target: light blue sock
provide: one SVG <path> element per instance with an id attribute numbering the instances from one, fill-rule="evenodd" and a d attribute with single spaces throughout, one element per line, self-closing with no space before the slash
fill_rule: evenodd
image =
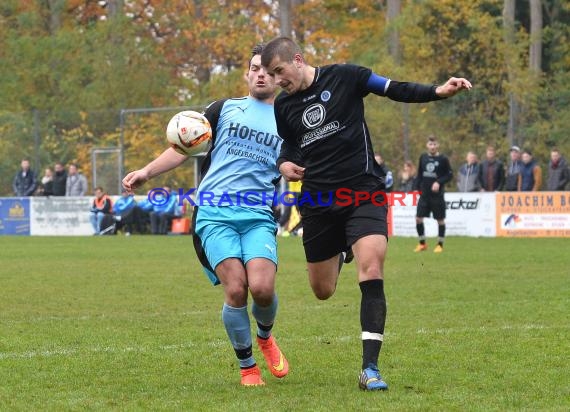
<path id="1" fill-rule="evenodd" d="M 229 338 L 240 364 L 240 368 L 248 368 L 256 364 L 252 351 L 252 342 L 249 317 L 247 307 L 235 308 L 224 303 L 222 311 L 222 319 Z"/>
<path id="2" fill-rule="evenodd" d="M 254 302 L 252 305 L 252 313 L 257 322 L 257 335 L 265 340 L 271 336 L 271 330 L 273 326 L 275 320 L 278 304 L 278 299 L 276 294 L 274 294 L 272 302 L 269 306 L 263 307 L 258 305 Z"/>

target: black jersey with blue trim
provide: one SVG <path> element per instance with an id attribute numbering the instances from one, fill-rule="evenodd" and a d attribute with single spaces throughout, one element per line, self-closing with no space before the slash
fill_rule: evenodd
<path id="1" fill-rule="evenodd" d="M 382 173 L 375 161 L 369 132 L 364 117 L 364 104 L 363 99 L 368 93 L 367 83 L 372 73 L 370 69 L 352 64 L 337 64 L 315 68 L 315 77 L 312 84 L 306 89 L 290 95 L 283 91 L 277 98 L 274 103 L 278 133 L 284 140 L 279 160 L 290 160 L 306 168 L 303 181 L 303 190 L 314 192 L 319 191 L 333 191 L 339 188 L 349 188 L 355 190 L 373 189 L 382 183 Z"/>

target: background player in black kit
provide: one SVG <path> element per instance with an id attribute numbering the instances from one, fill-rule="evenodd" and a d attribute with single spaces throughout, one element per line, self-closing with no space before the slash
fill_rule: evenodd
<path id="1" fill-rule="evenodd" d="M 420 156 L 418 168 L 418 173 L 414 182 L 414 190 L 419 190 L 421 195 L 417 205 L 416 220 L 416 227 L 419 238 L 419 243 L 413 251 L 418 252 L 428 250 L 425 238 L 425 230 L 423 221 L 425 217 L 430 217 L 431 212 L 438 223 L 438 243 L 433 252 L 440 253 L 443 251 L 443 244 L 445 236 L 445 227 L 446 207 L 444 196 L 444 185 L 452 179 L 453 175 L 448 158 L 438 152 L 439 148 L 438 141 L 434 136 L 430 136 L 426 145 L 428 151 Z"/>
<path id="2" fill-rule="evenodd" d="M 364 117 L 364 98 L 369 92 L 401 102 L 426 102 L 452 96 L 462 90 L 471 88 L 470 82 L 462 78 L 451 78 L 442 86 L 397 82 L 378 75 L 366 67 L 344 64 L 315 67 L 306 63 L 298 45 L 289 38 L 280 37 L 268 42 L 262 54 L 262 63 L 284 91 L 276 98 L 274 107 L 278 131 L 283 140 L 280 156 L 277 162 L 282 175 L 289 181 L 303 181 L 303 197 L 318 197 L 317 192 L 334 192 L 339 189 L 368 192 L 384 189 L 382 172 L 375 161 L 370 137 Z M 341 206 L 333 201 L 330 205 L 299 203 L 304 232 L 303 239 L 310 285 L 317 298 L 326 300 L 333 295 L 342 261 L 352 250 L 356 261 L 359 285 L 362 293 L 360 308 L 363 355 L 359 386 L 365 390 L 384 390 L 388 388 L 378 371 L 377 362 L 383 338 L 386 310 L 383 282 L 383 267 L 387 244 L 386 207 L 375 206 L 371 201 Z"/>

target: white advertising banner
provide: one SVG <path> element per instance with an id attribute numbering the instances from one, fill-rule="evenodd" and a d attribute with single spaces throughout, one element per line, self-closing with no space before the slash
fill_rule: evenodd
<path id="1" fill-rule="evenodd" d="M 495 193 L 479 192 L 468 193 L 445 193 L 445 199 L 447 207 L 446 216 L 446 236 L 494 237 L 496 233 L 496 206 Z M 392 235 L 399 236 L 417 237 L 415 218 L 417 206 L 414 202 L 414 195 L 408 194 L 402 204 L 396 199 L 391 209 Z M 437 237 L 438 232 L 437 223 L 432 217 L 424 219 L 425 232 L 427 237 Z"/>
<path id="2" fill-rule="evenodd" d="M 30 235 L 51 235 L 55 236 L 66 235 L 74 236 L 93 235 L 93 230 L 89 220 L 92 198 L 88 197 L 31 197 L 30 220 Z"/>

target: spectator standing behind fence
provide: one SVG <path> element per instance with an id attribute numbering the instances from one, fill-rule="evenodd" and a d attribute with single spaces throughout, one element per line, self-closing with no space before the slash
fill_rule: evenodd
<path id="1" fill-rule="evenodd" d="M 16 174 L 13 180 L 13 189 L 15 196 L 20 197 L 31 196 L 35 191 L 37 187 L 37 181 L 34 173 L 30 167 L 30 163 L 28 159 L 23 159 L 21 162 L 21 167 L 20 171 Z"/>
<path id="2" fill-rule="evenodd" d="M 542 169 L 533 158 L 532 154 L 530 150 L 524 150 L 522 153 L 522 164 L 521 172 L 518 179 L 518 191 L 539 191 L 542 185 Z"/>
<path id="3" fill-rule="evenodd" d="M 560 153 L 558 149 L 555 148 L 551 150 L 551 159 L 548 170 L 547 190 L 552 191 L 561 191 L 566 190 L 567 185 L 570 180 L 570 170 L 568 164 L 566 160 Z"/>
<path id="4" fill-rule="evenodd" d="M 481 185 L 479 181 L 479 177 L 480 167 L 477 156 L 473 151 L 469 151 L 466 156 L 466 163 L 461 166 L 458 172 L 457 181 L 457 187 L 459 192 L 477 192 L 481 190 Z"/>
<path id="5" fill-rule="evenodd" d="M 517 146 L 512 146 L 510 149 L 510 156 L 511 160 L 506 172 L 505 184 L 504 189 L 507 191 L 518 191 L 518 179 L 522 168 L 521 153 L 521 149 Z"/>
<path id="6" fill-rule="evenodd" d="M 101 232 L 101 228 L 105 215 L 112 214 L 112 201 L 108 195 L 104 191 L 102 187 L 97 187 L 94 192 L 95 196 L 94 200 L 93 200 L 90 212 L 90 221 L 92 225 L 95 235 L 99 235 Z"/>
<path id="7" fill-rule="evenodd" d="M 53 172 L 51 168 L 46 168 L 44 172 L 44 175 L 41 180 L 37 194 L 37 195 L 44 196 L 52 196 L 53 194 L 53 184 L 54 186 L 53 177 Z"/>
<path id="8" fill-rule="evenodd" d="M 486 160 L 483 161 L 479 169 L 479 180 L 482 191 L 486 191 L 491 192 L 501 190 L 504 184 L 504 167 L 501 161 L 497 159 L 495 149 L 493 146 L 488 146 L 486 152 Z"/>
<path id="9" fill-rule="evenodd" d="M 413 184 L 417 173 L 416 168 L 412 161 L 406 160 L 401 170 L 400 170 L 398 178 L 399 178 L 398 190 L 402 192 L 409 192 L 413 191 Z"/>
<path id="10" fill-rule="evenodd" d="M 54 166 L 53 185 L 53 196 L 66 196 L 66 187 L 67 173 L 65 170 L 64 166 L 61 162 L 57 162 Z"/>
<path id="11" fill-rule="evenodd" d="M 77 165 L 73 163 L 69 165 L 68 174 L 66 182 L 66 196 L 84 196 L 87 191 L 87 180 L 84 175 L 79 172 Z"/>

